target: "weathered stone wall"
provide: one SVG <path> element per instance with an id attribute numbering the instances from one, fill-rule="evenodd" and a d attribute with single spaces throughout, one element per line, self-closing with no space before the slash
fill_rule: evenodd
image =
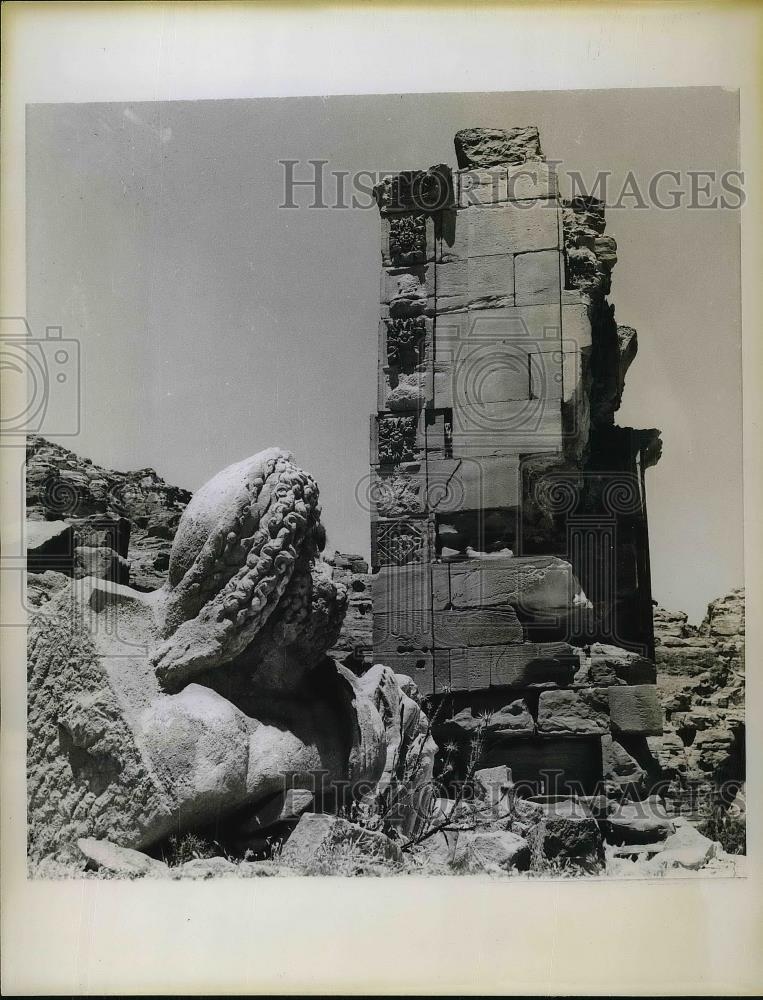
<path id="1" fill-rule="evenodd" d="M 560 200 L 553 168 L 543 160 L 537 128 L 527 127 L 510 131 L 473 129 L 456 134 L 457 171 L 440 166 L 389 177 L 376 191 L 381 219 L 382 263 L 377 412 L 371 422 L 371 461 L 373 477 L 374 658 L 414 677 L 422 692 L 447 697 L 448 709 L 470 729 L 463 713 L 492 710 L 504 720 L 494 741 L 511 740 L 507 762 L 531 741 L 529 759 L 549 759 L 549 740 L 593 740 L 584 769 L 587 779 L 612 771 L 601 745 L 661 732 L 662 719 L 655 688 L 644 473 L 659 456 L 659 433 L 613 426 L 628 366 L 636 354 L 636 332 L 615 323 L 613 307 L 606 302 L 617 245 L 604 231 L 604 207 L 594 199 Z M 637 668 L 621 648 L 602 655 L 602 645 L 632 649 Z M 599 669 L 608 654 L 621 668 Z"/>

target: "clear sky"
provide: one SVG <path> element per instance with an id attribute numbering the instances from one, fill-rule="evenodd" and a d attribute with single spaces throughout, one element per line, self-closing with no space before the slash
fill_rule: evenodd
<path id="1" fill-rule="evenodd" d="M 600 170 L 612 171 L 607 200 L 616 201 L 630 169 L 646 197 L 651 179 L 660 170 L 681 171 L 681 180 L 666 178 L 659 189 L 665 202 L 671 186 L 690 192 L 689 171 L 738 168 L 738 99 L 731 91 L 698 89 L 458 94 L 31 106 L 27 118 L 28 316 L 36 335 L 53 324 L 81 342 L 82 433 L 60 442 L 101 464 L 122 470 L 151 465 L 168 481 L 194 490 L 221 467 L 275 443 L 289 449 L 319 482 L 330 549 L 369 552 L 368 513 L 355 497 L 368 472 L 368 416 L 374 411 L 380 262 L 377 212 L 372 209 L 309 209 L 309 192 L 296 192 L 297 210 L 283 210 L 283 159 L 299 160 L 298 176 L 308 176 L 307 159 L 328 159 L 327 171 L 392 171 L 454 161 L 453 134 L 463 127 L 538 124 L 546 157 L 559 161 L 563 194 L 572 170 L 592 180 Z M 701 619 L 708 601 L 743 583 L 739 214 L 714 208 L 634 208 L 634 198 L 623 198 L 623 208 L 609 210 L 607 231 L 619 242 L 612 294 L 618 322 L 638 328 L 639 354 L 630 371 L 618 423 L 663 429 L 663 460 L 647 474 L 654 597 L 662 604 Z"/>

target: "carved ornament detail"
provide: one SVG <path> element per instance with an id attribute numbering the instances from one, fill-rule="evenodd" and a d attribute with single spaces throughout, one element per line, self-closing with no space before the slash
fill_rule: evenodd
<path id="1" fill-rule="evenodd" d="M 378 427 L 378 447 L 379 463 L 386 465 L 394 465 L 407 461 L 412 461 L 415 457 L 417 418 L 412 415 L 388 417 L 380 420 Z"/>
<path id="2" fill-rule="evenodd" d="M 404 565 L 410 563 L 426 562 L 428 527 L 428 521 L 399 521 L 386 523 L 379 523 L 377 529 L 377 557 L 379 565 Z"/>
<path id="3" fill-rule="evenodd" d="M 424 261 L 426 256 L 426 216 L 422 214 L 410 214 L 391 217 L 389 223 L 389 253 L 393 261 L 400 264 L 407 264 Z"/>
<path id="4" fill-rule="evenodd" d="M 389 364 L 398 367 L 405 364 L 414 365 L 418 362 L 418 350 L 426 331 L 425 318 L 420 317 L 406 317 L 387 320 L 387 356 Z"/>

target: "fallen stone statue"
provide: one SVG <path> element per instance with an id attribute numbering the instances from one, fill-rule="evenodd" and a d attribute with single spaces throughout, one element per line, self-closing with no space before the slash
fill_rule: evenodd
<path id="1" fill-rule="evenodd" d="M 308 790 L 339 805 L 384 785 L 407 751 L 415 762 L 417 787 L 430 779 L 435 748 L 411 680 L 379 666 L 360 679 L 325 655 L 338 635 L 347 601 L 347 593 L 324 573 L 318 557 L 325 540 L 315 482 L 283 451 L 274 447 L 225 469 L 196 493 L 183 515 L 172 547 L 168 582 L 151 594 L 90 577 L 73 581 L 30 619 L 28 648 L 28 733 L 29 858 L 34 862 L 46 858 L 83 865 L 78 838 L 107 839 L 126 848 L 147 849 L 173 834 L 199 829 L 267 801 L 286 788 Z"/>

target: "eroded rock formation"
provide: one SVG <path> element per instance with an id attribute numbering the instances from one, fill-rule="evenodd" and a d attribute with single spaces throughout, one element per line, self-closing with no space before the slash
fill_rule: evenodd
<path id="1" fill-rule="evenodd" d="M 26 505 L 29 522 L 27 545 L 29 568 L 36 572 L 49 572 L 78 577 L 93 575 L 131 585 L 136 589 L 151 591 L 163 585 L 167 575 L 171 543 L 183 511 L 191 498 L 190 492 L 167 484 L 150 468 L 124 473 L 103 468 L 63 447 L 36 436 L 29 436 L 27 443 Z M 57 525 L 61 532 L 71 528 L 70 537 L 59 537 L 57 546 L 50 534 Z"/>
<path id="2" fill-rule="evenodd" d="M 659 695 L 665 712 L 665 726 L 663 736 L 649 740 L 650 749 L 657 756 L 662 774 L 668 783 L 666 791 L 674 809 L 696 817 L 707 814 L 718 796 L 727 807 L 745 781 L 745 758 L 744 589 L 738 589 L 710 603 L 705 617 L 699 626 L 689 624 L 686 614 L 656 607 L 654 613 Z"/>
<path id="3" fill-rule="evenodd" d="M 336 551 L 332 557 L 326 557 L 325 561 L 335 582 L 342 585 L 347 593 L 347 608 L 337 641 L 327 653 L 355 673 L 361 675 L 373 665 L 372 622 L 372 579 L 367 561 L 358 555 L 347 554 Z"/>

